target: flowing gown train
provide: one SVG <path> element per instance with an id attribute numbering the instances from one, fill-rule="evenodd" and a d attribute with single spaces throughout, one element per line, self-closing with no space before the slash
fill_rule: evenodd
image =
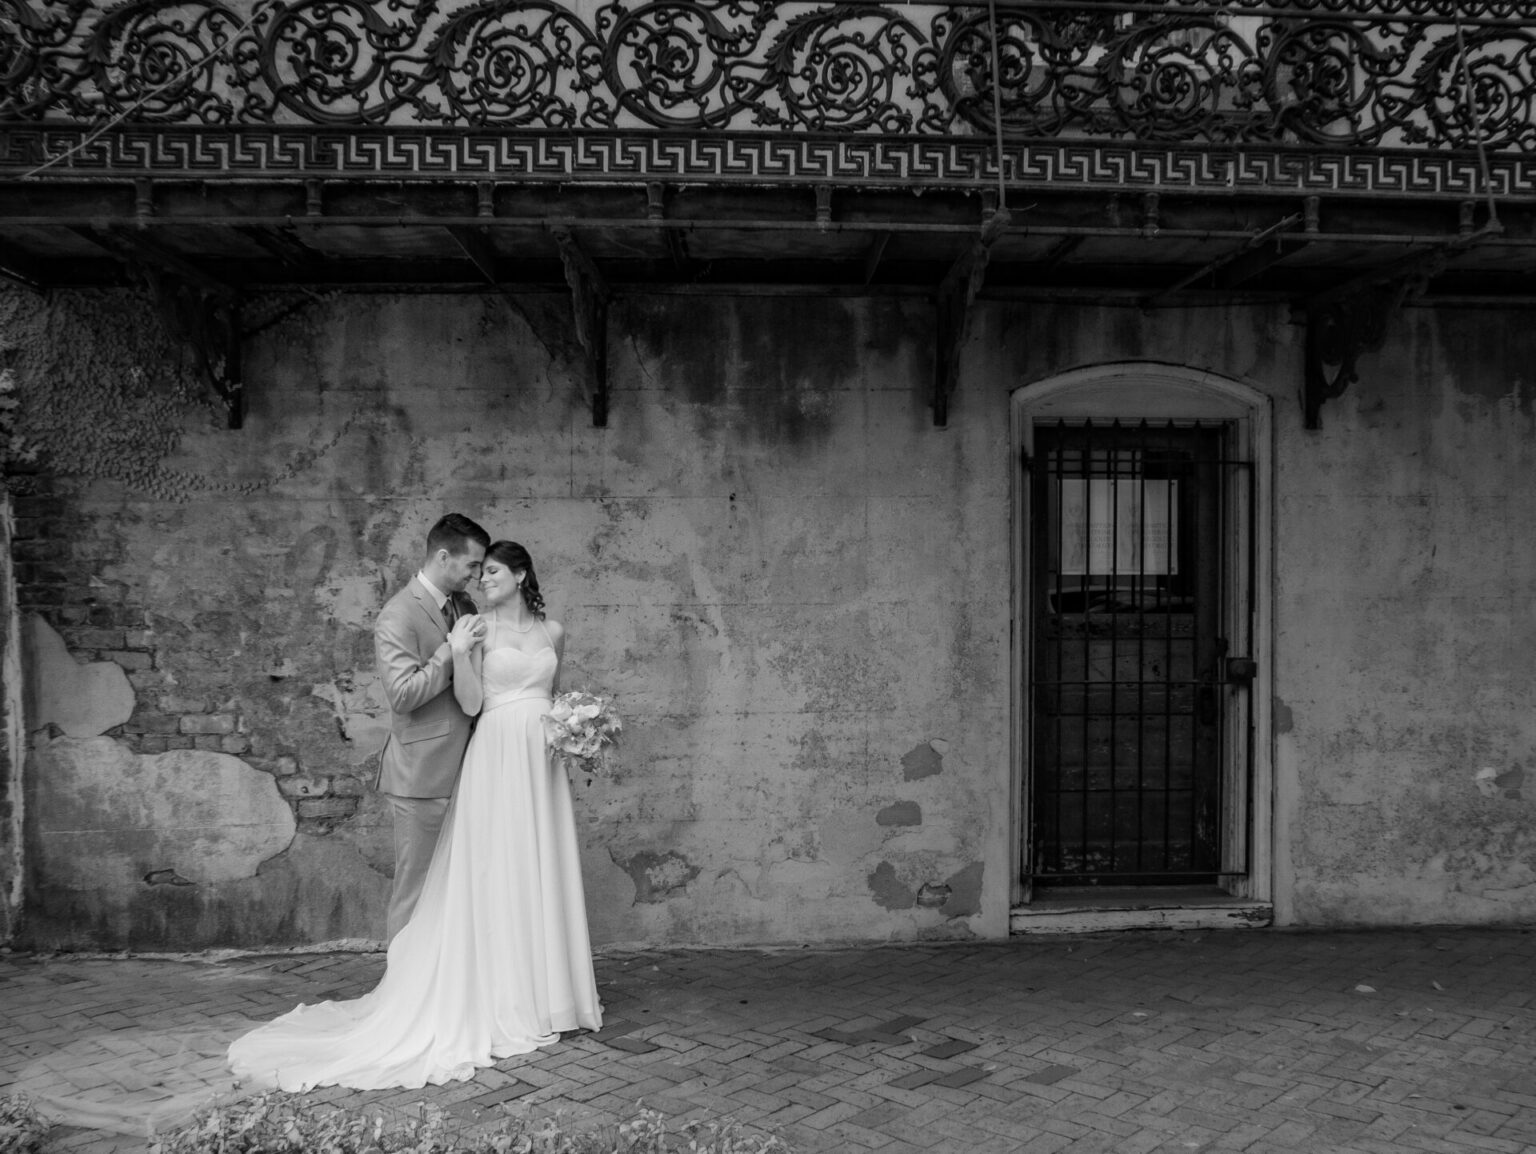
<path id="1" fill-rule="evenodd" d="M 569 783 L 561 766 L 549 757 L 541 717 L 547 711 L 557 665 L 556 651 L 547 645 L 543 650 L 488 649 L 483 660 L 484 703 L 414 915 L 389 946 L 386 971 L 378 987 L 360 999 L 303 1005 L 243 1036 L 229 1048 L 230 1067 L 244 1083 L 295 1091 L 331 1084 L 363 1089 L 414 1087 L 466 1079 L 495 1060 L 555 1042 L 561 1031 L 601 1027 L 601 1010 L 594 978 Z"/>

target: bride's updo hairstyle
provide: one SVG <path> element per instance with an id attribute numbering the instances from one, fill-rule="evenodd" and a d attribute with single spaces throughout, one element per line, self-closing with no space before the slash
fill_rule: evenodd
<path id="1" fill-rule="evenodd" d="M 544 603 L 530 554 L 520 543 L 506 540 L 493 542 L 486 551 L 485 560 L 499 563 L 514 573 L 521 572 L 525 575 L 520 587 L 525 606 L 536 617 L 541 620 L 545 618 Z"/>

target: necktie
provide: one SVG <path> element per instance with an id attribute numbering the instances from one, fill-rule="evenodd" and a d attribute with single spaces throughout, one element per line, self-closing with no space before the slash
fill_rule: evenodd
<path id="1" fill-rule="evenodd" d="M 445 601 L 442 608 L 442 613 L 447 627 L 451 630 L 457 619 L 457 614 L 452 595 L 450 595 Z"/>

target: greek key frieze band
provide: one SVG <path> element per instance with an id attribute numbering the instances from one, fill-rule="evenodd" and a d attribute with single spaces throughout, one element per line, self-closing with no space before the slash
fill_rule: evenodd
<path id="1" fill-rule="evenodd" d="M 281 179 L 490 179 L 515 183 L 669 181 L 803 185 L 826 183 L 870 187 L 983 188 L 995 184 L 995 152 L 986 140 L 882 137 L 826 138 L 770 134 L 554 133 L 466 133 L 452 130 L 175 127 L 162 125 L 122 128 L 89 140 L 83 129 L 12 125 L 0 129 L 0 170 L 26 170 L 47 154 L 70 153 L 51 170 L 51 179 L 147 177 L 170 180 Z M 1215 149 L 1196 145 L 1166 146 L 1058 140 L 1008 144 L 1004 151 L 1005 174 L 1010 187 L 1240 191 L 1251 193 L 1473 197 L 1482 193 L 1476 155 L 1363 150 L 1340 153 L 1278 148 Z M 1491 162 L 1492 189 L 1501 197 L 1536 197 L 1536 157 L 1498 156 Z"/>

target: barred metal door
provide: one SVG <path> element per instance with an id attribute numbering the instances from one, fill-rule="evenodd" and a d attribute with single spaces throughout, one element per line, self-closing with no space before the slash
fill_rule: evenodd
<path id="1" fill-rule="evenodd" d="M 1248 628 L 1232 608 L 1252 601 L 1235 583 L 1251 581 L 1251 555 L 1243 543 L 1252 512 L 1235 504 L 1252 500 L 1247 463 L 1226 459 L 1228 433 L 1224 425 L 1117 423 L 1037 426 L 1031 467 L 1034 596 L 1029 847 L 1025 868 L 1034 884 L 1195 884 L 1245 872 L 1246 838 L 1230 804 L 1245 799 L 1251 736 L 1234 731 L 1247 725 L 1247 684 L 1253 672 Z"/>

